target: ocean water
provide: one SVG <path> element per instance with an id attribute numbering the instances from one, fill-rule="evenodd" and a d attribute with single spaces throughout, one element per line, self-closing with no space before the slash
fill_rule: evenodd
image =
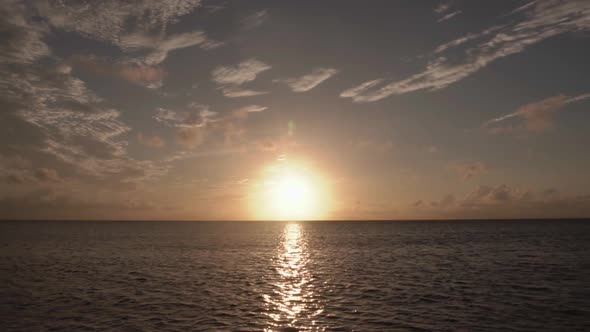
<path id="1" fill-rule="evenodd" d="M 0 331 L 458 331 L 590 331 L 590 221 L 555 221 L 311 222 L 0 222 Z"/>

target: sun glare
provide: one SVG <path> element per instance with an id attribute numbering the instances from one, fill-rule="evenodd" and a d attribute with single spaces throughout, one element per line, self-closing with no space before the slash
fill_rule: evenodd
<path id="1" fill-rule="evenodd" d="M 328 197 L 325 183 L 317 174 L 309 169 L 293 163 L 289 165 L 285 161 L 281 164 L 270 167 L 263 176 L 262 184 L 259 190 L 255 207 L 257 217 L 262 219 L 293 220 L 320 219 L 324 217 L 328 207 Z"/>

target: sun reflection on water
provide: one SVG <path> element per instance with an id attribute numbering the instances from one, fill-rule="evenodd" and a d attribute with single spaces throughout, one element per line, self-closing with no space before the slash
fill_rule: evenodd
<path id="1" fill-rule="evenodd" d="M 276 277 L 273 283 L 273 294 L 263 296 L 268 307 L 269 325 L 266 331 L 274 331 L 280 328 L 293 328 L 297 330 L 322 330 L 315 325 L 314 318 L 323 311 L 320 304 L 316 299 L 312 283 L 313 277 L 308 268 L 309 256 L 306 240 L 301 225 L 297 223 L 286 223 L 283 231 L 281 244 L 278 248 L 278 252 L 274 263 L 276 272 Z"/>

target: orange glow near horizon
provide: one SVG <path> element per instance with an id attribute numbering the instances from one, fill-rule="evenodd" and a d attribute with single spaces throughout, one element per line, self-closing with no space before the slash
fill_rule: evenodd
<path id="1" fill-rule="evenodd" d="M 322 219 L 326 218 L 330 203 L 327 182 L 320 174 L 301 163 L 283 160 L 266 168 L 255 191 L 252 209 L 255 219 L 278 220 L 303 220 Z"/>

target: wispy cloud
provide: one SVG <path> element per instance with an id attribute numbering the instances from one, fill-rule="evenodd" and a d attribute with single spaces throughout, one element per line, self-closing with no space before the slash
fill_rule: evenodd
<path id="1" fill-rule="evenodd" d="M 464 180 L 469 180 L 487 171 L 486 166 L 481 162 L 468 162 L 464 163 L 454 163 L 448 166 L 450 169 L 454 171 Z"/>
<path id="2" fill-rule="evenodd" d="M 266 64 L 265 63 L 255 59 L 247 59 L 234 66 L 219 66 L 212 71 L 211 75 L 214 82 L 221 85 L 238 85 L 255 80 L 258 74 L 271 69 L 271 66 Z"/>
<path id="3" fill-rule="evenodd" d="M 514 112 L 489 120 L 481 126 L 490 133 L 498 134 L 501 133 L 514 133 L 526 131 L 532 133 L 539 133 L 547 131 L 553 127 L 554 119 L 556 113 L 564 108 L 566 104 L 581 101 L 590 98 L 590 94 L 584 94 L 574 97 L 568 97 L 564 95 L 560 95 L 544 99 L 540 101 L 527 104 L 520 107 Z"/>
<path id="4" fill-rule="evenodd" d="M 590 195 L 563 195 L 557 190 L 553 188 L 542 190 L 520 189 L 504 184 L 494 186 L 480 185 L 462 197 L 457 198 L 452 194 L 446 195 L 439 200 L 430 202 L 429 206 L 413 203 L 410 207 L 424 211 L 430 209 L 439 217 L 442 215 L 451 218 L 491 218 L 554 217 L 586 217 L 590 211 Z"/>
<path id="5" fill-rule="evenodd" d="M 446 21 L 447 21 L 458 15 L 462 13 L 462 11 L 460 10 L 459 10 L 449 13 L 446 14 L 439 19 L 438 20 L 437 22 L 440 23 Z"/>
<path id="6" fill-rule="evenodd" d="M 123 2 L 116 0 L 107 0 L 95 4 L 83 2 L 70 2 L 66 7 L 60 2 L 40 2 L 37 9 L 40 15 L 46 17 L 50 25 L 63 30 L 75 32 L 87 37 L 112 43 L 118 45 L 122 38 L 129 30 L 154 31 L 166 32 L 168 26 L 179 17 L 190 13 L 202 4 L 202 0 L 180 0 L 172 1 L 150 0 L 142 0 L 131 2 Z"/>
<path id="7" fill-rule="evenodd" d="M 437 21 L 438 23 L 443 22 L 449 20 L 454 17 L 458 15 L 463 12 L 460 10 L 454 10 L 453 7 L 452 3 L 448 2 L 442 2 L 434 8 L 434 12 L 440 17 Z"/>
<path id="8" fill-rule="evenodd" d="M 161 87 L 166 73 L 161 67 L 157 66 L 139 65 L 131 63 L 109 63 L 104 60 L 89 56 L 75 56 L 71 61 L 73 65 L 83 69 L 88 70 L 98 75 L 107 75 L 121 78 L 129 82 L 153 89 Z"/>
<path id="9" fill-rule="evenodd" d="M 218 113 L 211 111 L 208 106 L 195 103 L 190 103 L 184 111 L 177 111 L 161 108 L 157 109 L 156 113 L 153 117 L 155 120 L 169 127 L 203 127 L 217 118 Z"/>
<path id="10" fill-rule="evenodd" d="M 30 64 L 41 58 L 50 54 L 51 52 L 48 46 L 43 40 L 44 35 L 50 31 L 44 24 L 31 22 L 24 18 L 31 14 L 26 9 L 24 5 L 7 1 L 3 1 L 0 5 L 0 31 L 2 31 L 2 42 L 0 46 L 0 63 L 26 64 Z"/>
<path id="11" fill-rule="evenodd" d="M 348 89 L 344 91 L 340 94 L 340 97 L 348 98 L 352 98 L 354 99 L 362 95 L 366 92 L 373 87 L 378 85 L 382 83 L 385 79 L 375 79 L 377 80 L 373 80 L 365 82 L 358 86 Z"/>
<path id="12" fill-rule="evenodd" d="M 116 46 L 125 52 L 134 52 L 143 51 L 148 52 L 137 59 L 147 65 L 156 65 L 164 61 L 170 51 L 197 45 L 204 49 L 210 49 L 220 46 L 221 42 L 212 40 L 202 31 L 173 34 L 167 34 L 168 26 L 176 21 L 179 17 L 190 13 L 202 5 L 202 0 L 177 0 L 173 1 L 143 0 L 131 2 L 122 2 L 115 0 L 106 0 L 99 3 L 71 2 L 66 5 L 59 2 L 40 1 L 33 3 L 37 13 L 45 18 L 47 23 L 52 27 L 62 30 L 74 32 L 88 38 L 99 40 Z"/>
<path id="13" fill-rule="evenodd" d="M 295 92 L 305 92 L 310 90 L 314 88 L 326 80 L 337 74 L 339 70 L 331 68 L 316 68 L 310 73 L 297 78 L 290 78 L 274 80 L 277 82 L 281 82 L 285 83 Z"/>
<path id="14" fill-rule="evenodd" d="M 438 14 L 442 14 L 450 10 L 451 6 L 452 5 L 448 2 L 441 2 L 434 8 L 434 12 Z"/>
<path id="15" fill-rule="evenodd" d="M 264 23 L 267 19 L 269 15 L 268 10 L 264 9 L 265 10 L 260 10 L 253 13 L 242 18 L 241 23 L 243 27 L 247 29 L 251 29 L 260 25 Z"/>
<path id="16" fill-rule="evenodd" d="M 194 46 L 198 46 L 206 50 L 214 49 L 224 44 L 220 42 L 214 41 L 208 38 L 204 32 L 200 31 L 176 34 L 166 36 L 158 35 L 151 35 L 144 32 L 130 34 L 122 36 L 119 42 L 119 46 L 126 51 L 147 50 L 151 51 L 142 60 L 148 65 L 156 65 L 162 63 L 167 57 L 169 52 L 174 50 L 186 48 Z"/>
<path id="17" fill-rule="evenodd" d="M 224 96 L 232 98 L 244 97 L 248 97 L 266 94 L 269 92 L 265 91 L 258 91 L 254 90 L 244 89 L 238 86 L 225 86 L 221 88 Z"/>
<path id="18" fill-rule="evenodd" d="M 140 133 L 137 134 L 137 138 L 139 142 L 143 145 L 153 148 L 161 148 L 165 146 L 165 142 L 160 136 L 156 135 L 149 136 L 144 134 L 140 132 Z"/>
<path id="19" fill-rule="evenodd" d="M 132 129 L 121 119 L 119 111 L 108 106 L 106 102 L 87 87 L 85 82 L 73 76 L 71 66 L 52 54 L 46 45 L 41 47 L 44 30 L 38 27 L 36 21 L 31 21 L 32 14 L 28 12 L 31 8 L 14 3 L 6 7 L 4 2 L 0 6 L 0 11 L 9 14 L 1 24 L 14 31 L 5 37 L 9 38 L 0 47 L 0 54 L 4 55 L 0 62 L 0 104 L 4 105 L 0 123 L 3 132 L 5 128 L 18 128 L 20 137 L 26 138 L 18 142 L 18 146 L 21 151 L 42 151 L 42 159 L 37 153 L 35 159 L 49 160 L 58 165 L 67 165 L 80 175 L 95 177 L 103 177 L 107 175 L 118 181 L 142 180 L 166 171 L 153 163 L 134 160 L 127 155 L 125 134 Z M 49 180 L 53 175 L 50 171 L 38 170 L 33 176 L 38 179 L 43 176 Z M 19 43 L 23 36 L 39 38 L 33 43 Z M 14 61 L 8 54 L 16 55 L 19 52 L 23 61 Z M 45 57 L 43 64 L 33 62 Z M 4 142 L 0 142 L 0 147 L 5 148 Z M 37 51 L 46 48 L 42 53 Z M 39 168 L 53 169 L 48 167 Z"/>
<path id="20" fill-rule="evenodd" d="M 425 70 L 400 81 L 394 81 L 384 85 L 376 84 L 372 81 L 366 82 L 352 89 L 347 90 L 342 94 L 356 102 L 374 102 L 393 95 L 397 95 L 422 90 L 436 90 L 444 88 L 467 77 L 485 67 L 496 60 L 513 54 L 520 53 L 530 46 L 551 37 L 571 31 L 590 30 L 590 2 L 581 0 L 577 1 L 568 1 L 548 0 L 536 3 L 522 10 L 523 17 L 519 22 L 506 25 L 493 34 L 487 29 L 480 33 L 465 36 L 446 44 L 454 46 L 462 45 L 468 40 L 478 40 L 477 46 L 464 49 L 463 59 L 440 56 L 429 62 Z M 438 54 L 450 47 L 438 47 Z M 370 84 L 370 88 L 365 87 Z"/>
<path id="21" fill-rule="evenodd" d="M 242 107 L 225 114 L 210 111 L 208 106 L 196 104 L 189 105 L 187 111 L 180 112 L 159 108 L 154 116 L 155 120 L 169 127 L 175 128 L 177 143 L 187 148 L 194 148 L 204 143 L 210 134 L 217 132 L 223 133 L 226 144 L 232 144 L 245 139 L 246 129 L 244 123 L 252 113 L 258 113 L 267 110 L 267 107 L 256 105 L 251 105 Z"/>

